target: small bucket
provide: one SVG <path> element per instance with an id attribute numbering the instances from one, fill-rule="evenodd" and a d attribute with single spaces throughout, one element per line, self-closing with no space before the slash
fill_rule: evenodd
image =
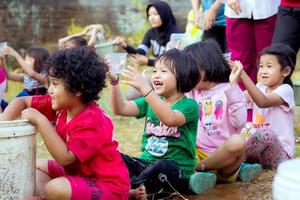
<path id="1" fill-rule="evenodd" d="M 300 158 L 290 160 L 282 162 L 279 166 L 278 166 L 276 174 L 274 178 L 273 185 L 273 196 L 275 200 L 299 200 L 300 198 L 300 175 L 299 171 L 300 167 Z"/>
<path id="2" fill-rule="evenodd" d="M 17 120 L 13 121 L 4 121 L 0 122 L 0 199 L 15 199 L 22 200 L 28 197 L 33 197 L 35 189 L 35 185 L 36 151 L 36 146 L 35 127 L 30 124 L 27 120 Z"/>
<path id="3" fill-rule="evenodd" d="M 103 59 L 106 54 L 114 53 L 114 42 L 105 42 L 107 43 L 102 43 L 95 45 L 96 52 L 98 56 L 102 59 Z"/>
<path id="4" fill-rule="evenodd" d="M 300 82 L 298 81 L 299 82 L 294 82 L 294 86 L 295 100 L 295 104 L 298 106 L 300 106 Z"/>

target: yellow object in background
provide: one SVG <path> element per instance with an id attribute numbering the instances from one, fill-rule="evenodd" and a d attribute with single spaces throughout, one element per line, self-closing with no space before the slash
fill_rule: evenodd
<path id="1" fill-rule="evenodd" d="M 193 10 L 190 10 L 188 14 L 187 18 L 186 33 L 190 35 L 190 39 L 192 40 L 188 42 L 191 44 L 202 40 L 203 34 L 203 30 L 196 27 L 193 22 L 194 22 L 194 14 Z M 202 7 L 199 8 L 199 13 L 202 13 Z"/>

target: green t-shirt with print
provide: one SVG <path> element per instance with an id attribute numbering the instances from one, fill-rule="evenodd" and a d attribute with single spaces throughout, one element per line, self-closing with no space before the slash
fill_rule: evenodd
<path id="1" fill-rule="evenodd" d="M 186 122 L 182 127 L 168 127 L 162 124 L 146 101 L 144 97 L 140 97 L 134 101 L 138 107 L 140 114 L 135 117 L 139 118 L 146 117 L 145 121 L 144 132 L 142 138 L 142 153 L 140 157 L 142 159 L 150 162 L 154 162 L 161 159 L 170 160 L 176 163 L 183 173 L 183 174 L 187 176 L 191 175 L 194 171 L 196 163 L 195 151 L 196 147 L 196 139 L 199 116 L 199 108 L 197 103 L 192 99 L 185 97 L 179 100 L 171 106 L 171 110 L 178 110 L 185 116 Z"/>

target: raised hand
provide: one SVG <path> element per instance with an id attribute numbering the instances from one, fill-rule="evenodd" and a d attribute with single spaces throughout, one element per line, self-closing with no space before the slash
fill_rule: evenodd
<path id="1" fill-rule="evenodd" d="M 139 74 L 138 70 L 130 66 L 128 66 L 127 69 L 124 70 L 123 75 L 125 78 L 124 84 L 125 83 L 133 87 L 138 90 L 144 95 L 152 89 L 151 85 L 149 83 L 145 77 L 140 73 Z"/>
<path id="2" fill-rule="evenodd" d="M 242 72 L 243 72 L 243 66 L 241 62 L 239 61 L 235 61 L 231 63 L 231 72 L 229 78 L 231 84 L 234 85 L 238 84 L 239 79 L 240 80 Z"/>

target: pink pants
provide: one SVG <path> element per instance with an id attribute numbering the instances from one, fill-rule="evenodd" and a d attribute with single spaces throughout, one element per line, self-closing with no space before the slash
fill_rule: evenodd
<path id="1" fill-rule="evenodd" d="M 232 60 L 240 60 L 244 66 L 244 69 L 251 79 L 256 83 L 257 71 L 257 59 L 262 49 L 270 45 L 271 43 L 275 27 L 276 15 L 274 15 L 268 18 L 260 20 L 246 19 L 226 18 L 226 33 L 228 49 L 232 53 L 231 56 Z M 240 87 L 244 90 L 244 86 L 240 83 Z"/>
<path id="2" fill-rule="evenodd" d="M 93 179 L 92 179 L 85 177 L 74 176 L 70 176 L 65 173 L 64 168 L 55 161 L 53 160 L 48 160 L 48 170 L 49 174 L 48 174 L 51 178 L 55 178 L 63 176 L 67 178 L 70 183 L 72 190 L 72 195 L 71 200 L 83 200 L 87 199 L 96 200 L 126 200 L 128 199 L 127 194 L 121 195 L 118 194 L 113 192 L 105 183 L 98 183 Z"/>

